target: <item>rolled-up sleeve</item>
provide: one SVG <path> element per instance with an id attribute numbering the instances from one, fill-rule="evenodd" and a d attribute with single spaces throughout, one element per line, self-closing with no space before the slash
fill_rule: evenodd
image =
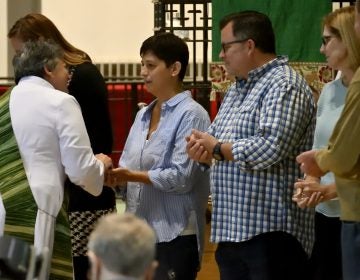
<path id="1" fill-rule="evenodd" d="M 166 136 L 173 139 L 173 146 L 172 150 L 169 154 L 169 158 L 165 160 L 163 167 L 153 169 L 148 171 L 149 176 L 154 188 L 158 189 L 165 192 L 173 192 L 182 193 L 189 192 L 192 187 L 191 181 L 193 180 L 194 168 L 200 168 L 192 159 L 191 161 L 186 152 L 186 142 L 185 137 L 191 134 L 192 129 L 197 129 L 202 131 L 206 131 L 210 123 L 209 117 L 204 114 L 197 114 L 193 111 L 188 111 L 181 117 L 181 121 L 178 127 L 174 127 L 172 132 Z"/>
<path id="2" fill-rule="evenodd" d="M 278 92 L 269 92 L 264 99 L 259 116 L 259 125 L 254 136 L 244 139 L 240 139 L 234 142 L 232 148 L 233 157 L 237 165 L 243 169 L 251 169 L 256 170 L 265 169 L 293 153 L 297 146 L 302 142 L 302 138 L 307 130 L 309 126 L 314 126 L 314 107 L 309 95 L 299 89 L 289 85 L 279 89 Z"/>

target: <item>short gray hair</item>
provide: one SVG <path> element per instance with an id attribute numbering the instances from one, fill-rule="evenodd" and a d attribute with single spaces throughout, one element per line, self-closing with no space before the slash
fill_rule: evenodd
<path id="1" fill-rule="evenodd" d="M 117 214 L 111 214 L 107 215 L 101 219 L 90 236 L 89 240 L 88 247 L 102 262 L 106 269 L 114 273 L 129 277 L 137 278 L 143 276 L 147 268 L 151 265 L 154 260 L 155 256 L 156 237 L 154 232 L 150 226 L 143 220 L 130 213 L 126 213 L 121 215 Z"/>
<path id="2" fill-rule="evenodd" d="M 44 78 L 45 73 L 44 69 L 45 65 L 51 72 L 55 68 L 59 60 L 63 59 L 63 50 L 56 44 L 50 41 L 39 40 L 37 41 L 29 41 L 25 42 L 22 51 L 16 54 L 13 59 L 13 64 L 16 84 L 21 78 L 28 76 L 36 76 Z"/>

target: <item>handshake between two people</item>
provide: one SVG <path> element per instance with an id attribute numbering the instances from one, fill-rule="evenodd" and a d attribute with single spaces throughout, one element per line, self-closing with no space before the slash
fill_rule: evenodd
<path id="1" fill-rule="evenodd" d="M 110 157 L 104 154 L 100 153 L 101 154 L 96 154 L 95 157 L 103 163 L 105 168 L 104 177 L 104 185 L 110 187 L 118 187 L 125 186 L 127 181 L 129 170 L 125 168 L 114 168 L 112 160 Z"/>
<path id="2" fill-rule="evenodd" d="M 125 187 L 128 182 L 136 182 L 143 183 L 147 185 L 152 185 L 148 172 L 148 170 L 133 170 L 123 167 L 114 168 L 111 158 L 104 154 L 101 153 L 96 155 L 96 158 L 102 162 L 103 162 L 105 168 L 104 185 L 110 187 Z M 205 132 L 202 132 L 194 129 L 190 136 L 186 137 L 187 144 L 186 147 L 186 151 L 189 157 L 190 158 L 196 161 L 210 165 L 213 157 L 212 154 L 214 147 L 218 141 L 217 139 Z"/>
<path id="3" fill-rule="evenodd" d="M 104 185 L 111 187 L 117 187 L 126 186 L 126 182 L 138 182 L 143 183 L 148 185 L 152 185 L 149 175 L 147 170 L 133 170 L 126 168 L 122 167 L 114 168 L 111 158 L 104 154 L 101 153 L 96 155 L 96 158 L 102 162 L 103 162 L 105 168 Z M 211 165 L 213 157 L 212 152 L 215 145 L 219 142 L 216 138 L 205 132 L 203 132 L 193 129 L 191 135 L 186 138 L 187 143 L 186 147 L 186 151 L 190 159 L 206 164 Z"/>

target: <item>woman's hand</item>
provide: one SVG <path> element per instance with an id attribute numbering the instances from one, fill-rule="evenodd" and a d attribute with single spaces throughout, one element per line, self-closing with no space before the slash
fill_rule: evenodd
<path id="1" fill-rule="evenodd" d="M 300 208 L 310 207 L 314 207 L 320 203 L 337 197 L 336 188 L 335 184 L 325 185 L 321 185 L 317 179 L 311 178 L 304 180 L 300 180 L 295 183 L 295 193 L 293 197 L 293 201 L 297 203 Z"/>
<path id="2" fill-rule="evenodd" d="M 121 168 L 117 168 L 109 170 L 108 170 L 105 183 L 106 186 L 113 187 L 126 185 L 127 181 L 127 177 L 126 177 L 129 171 L 128 169 L 119 167 Z"/>
<path id="3" fill-rule="evenodd" d="M 316 177 L 313 177 L 309 176 L 305 179 L 298 179 L 294 186 L 295 188 L 295 192 L 293 196 L 292 200 L 297 203 L 300 208 L 313 207 L 314 207 L 319 203 L 321 202 L 323 198 L 322 193 L 322 189 L 319 189 L 320 184 L 320 179 Z M 313 186 L 313 189 L 309 188 L 309 186 Z M 306 192 L 305 190 L 306 187 Z"/>

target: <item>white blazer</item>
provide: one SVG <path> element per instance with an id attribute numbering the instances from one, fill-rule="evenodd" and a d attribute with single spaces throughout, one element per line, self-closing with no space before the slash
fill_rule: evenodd
<path id="1" fill-rule="evenodd" d="M 15 136 L 20 152 L 29 184 L 38 207 L 35 229 L 35 236 L 34 245 L 39 251 L 48 246 L 51 257 L 54 234 L 55 219 L 62 205 L 64 193 L 63 186 L 67 174 L 70 180 L 76 184 L 82 186 L 85 190 L 94 195 L 99 195 L 102 191 L 104 171 L 104 164 L 95 158 L 92 151 L 79 105 L 73 97 L 66 93 L 54 89 L 52 85 L 42 78 L 31 76 L 21 79 L 18 85 L 12 90 L 10 98 L 10 115 Z"/>

